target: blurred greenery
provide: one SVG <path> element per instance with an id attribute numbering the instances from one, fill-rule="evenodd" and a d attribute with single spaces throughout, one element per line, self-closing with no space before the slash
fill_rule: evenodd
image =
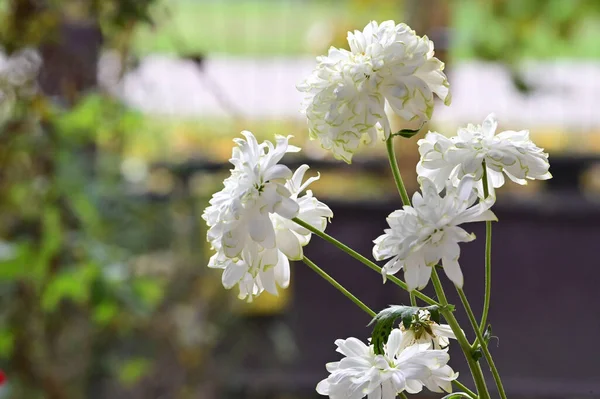
<path id="1" fill-rule="evenodd" d="M 145 115 L 128 108 L 97 86 L 95 65 L 102 50 L 116 48 L 122 60 L 154 52 L 270 56 L 323 53 L 330 44 L 343 47 L 347 30 L 362 26 L 371 19 L 404 19 L 406 2 L 391 0 L 220 1 L 168 0 L 0 0 L 0 43 L 8 53 L 29 46 L 39 49 L 46 62 L 37 94 L 20 99 L 10 119 L 0 123 L 0 366 L 8 375 L 11 399 L 142 398 L 154 397 L 195 398 L 198 386 L 219 391 L 213 350 L 220 344 L 223 332 L 239 321 L 229 313 L 231 294 L 222 289 L 217 274 L 206 270 L 207 252 L 199 215 L 208 197 L 221 182 L 221 176 L 196 173 L 185 181 L 169 167 L 193 159 L 223 161 L 230 156 L 232 134 L 249 128 L 262 140 L 276 133 L 293 134 L 308 156 L 319 159 L 325 155 L 316 142 L 306 143 L 305 121 L 264 119 L 244 120 L 213 118 L 183 120 Z M 595 44 L 600 33 L 599 0 L 456 0 L 452 7 L 453 57 L 514 63 L 524 58 L 600 57 L 600 47 Z M 342 172 L 325 173 L 313 189 L 338 198 L 375 199 L 394 191 L 390 177 Z M 290 292 L 276 299 L 267 297 L 253 309 L 241 304 L 240 314 L 267 314 L 283 310 Z M 400 159 L 414 171 L 417 136 L 404 143 Z M 382 155 L 371 147 L 361 154 L 365 157 Z M 156 160 L 169 161 L 169 166 L 154 166 Z M 417 181 L 407 172 L 406 182 Z"/>
<path id="2" fill-rule="evenodd" d="M 192 53 L 266 56 L 323 53 L 331 44 L 344 47 L 346 32 L 365 25 L 369 20 L 394 19 L 400 22 L 406 14 L 404 2 L 381 0 L 331 0 L 283 1 L 261 0 L 227 1 L 165 0 L 158 2 L 152 9 L 154 24 L 137 27 L 132 44 L 139 54 L 155 53 Z M 600 47 L 596 45 L 600 29 L 600 2 L 593 0 L 458 0 L 451 3 L 452 55 L 456 60 L 479 58 L 494 60 L 509 58 L 600 58 Z"/>
<path id="3" fill-rule="evenodd" d="M 171 183 L 157 197 L 147 183 L 154 176 L 143 156 L 134 156 L 140 137 L 150 138 L 152 121 L 107 95 L 96 84 L 95 68 L 81 70 L 81 65 L 91 65 L 99 57 L 98 31 L 104 44 L 119 47 L 124 55 L 128 52 L 129 31 L 138 23 L 151 23 L 147 10 L 152 1 L 47 1 L 16 0 L 2 5 L 0 43 L 9 52 L 26 47 L 39 48 L 45 62 L 36 94 L 20 97 L 8 119 L 0 121 L 0 368 L 7 370 L 10 399 L 155 397 L 152 390 L 162 390 L 175 399 L 190 388 L 172 378 L 154 380 L 151 375 L 164 372 L 155 366 L 156 359 L 186 356 L 169 370 L 185 380 L 188 374 L 211 368 L 210 348 L 219 343 L 219 324 L 233 322 L 222 309 L 228 307 L 230 295 L 223 290 L 197 290 L 198 285 L 213 286 L 218 275 L 208 274 L 198 210 L 206 200 L 205 189 L 191 193 L 175 175 L 162 175 Z M 188 381 L 193 384 L 217 385 L 210 371 Z M 181 321 L 180 306 L 192 309 Z M 86 51 L 77 50 L 82 42 Z"/>

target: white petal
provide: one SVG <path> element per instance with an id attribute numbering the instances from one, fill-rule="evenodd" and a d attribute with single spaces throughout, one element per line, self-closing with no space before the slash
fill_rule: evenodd
<path id="1" fill-rule="evenodd" d="M 442 262 L 444 271 L 448 277 L 457 287 L 462 288 L 463 284 L 463 275 L 458 261 L 453 259 L 443 258 Z"/>
<path id="2" fill-rule="evenodd" d="M 293 232 L 288 229 L 281 229 L 277 231 L 277 247 L 291 260 L 301 260 L 303 257 L 303 251 L 299 241 L 297 237 Z"/>

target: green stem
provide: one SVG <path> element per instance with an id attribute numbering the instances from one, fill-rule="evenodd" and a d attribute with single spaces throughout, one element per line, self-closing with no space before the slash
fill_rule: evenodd
<path id="1" fill-rule="evenodd" d="M 456 319 L 451 311 L 447 309 L 448 302 L 440 280 L 437 274 L 435 266 L 433 267 L 431 277 L 436 293 L 440 300 L 440 303 L 446 307 L 442 312 L 442 314 L 450 326 L 463 352 L 468 364 L 480 399 L 490 399 L 490 397 L 480 365 L 473 359 L 471 347 L 463 331 L 460 327 Z"/>
<path id="2" fill-rule="evenodd" d="M 502 399 L 506 399 L 506 394 L 504 390 L 503 385 L 501 381 L 500 376 L 495 364 L 483 337 L 482 333 L 479 328 L 476 319 L 465 294 L 461 288 L 457 287 L 456 288 L 462 303 L 466 311 L 473 329 L 477 337 L 477 339 L 492 373 L 495 382 L 498 389 L 499 394 Z"/>
<path id="3" fill-rule="evenodd" d="M 320 231 L 307 223 L 298 218 L 293 218 L 292 220 L 299 225 L 305 228 L 321 238 L 337 247 L 365 265 L 381 274 L 381 268 L 376 264 L 365 257 L 339 241 L 325 233 Z M 430 305 L 439 305 L 439 303 L 421 292 L 414 289 L 414 295 L 418 298 Z M 405 283 L 394 276 L 387 276 L 388 279 L 401 288 L 410 293 L 410 291 Z"/>
<path id="4" fill-rule="evenodd" d="M 411 306 L 416 307 L 417 305 L 416 298 L 413 290 L 412 292 L 411 290 L 410 295 L 410 302 Z"/>
<path id="5" fill-rule="evenodd" d="M 360 308 L 372 317 L 376 317 L 376 313 L 345 288 L 333 278 L 327 274 L 327 273 L 306 257 L 301 260 L 320 276 L 330 283 L 333 286 L 353 302 Z"/>
<path id="6" fill-rule="evenodd" d="M 479 328 L 482 333 L 485 331 L 489 311 L 491 294 L 491 257 L 492 235 L 492 221 L 486 221 L 486 230 L 485 253 L 485 287 L 484 302 L 481 320 Z M 484 199 L 488 199 L 489 193 L 487 171 L 486 165 L 484 160 L 483 165 L 483 181 Z"/>
<path id="7" fill-rule="evenodd" d="M 393 144 L 393 136 L 389 135 L 391 136 L 386 140 L 386 145 L 388 157 L 394 178 L 396 185 L 404 205 L 410 205 L 410 200 L 402 179 L 401 176 L 396 157 Z"/>
<path id="8" fill-rule="evenodd" d="M 403 399 L 408 399 L 408 398 L 404 392 L 402 392 L 398 395 Z"/>
<path id="9" fill-rule="evenodd" d="M 468 395 L 473 399 L 477 399 L 478 398 L 477 395 L 464 385 L 457 380 L 453 380 L 452 383 L 457 386 L 460 390 Z"/>

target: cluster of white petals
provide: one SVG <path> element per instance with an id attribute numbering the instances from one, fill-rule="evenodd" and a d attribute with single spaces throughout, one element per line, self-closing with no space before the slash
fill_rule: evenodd
<path id="1" fill-rule="evenodd" d="M 395 24 L 392 20 L 379 23 L 372 21 L 362 31 L 348 32 L 350 51 L 331 47 L 327 56 L 317 57 L 318 65 L 309 77 L 298 86 L 299 90 L 306 93 L 302 108 L 308 120 L 310 136 L 319 140 L 324 148 L 333 152 L 334 156 L 349 163 L 362 142 L 374 142 L 382 129 L 385 139 L 391 134 L 389 123 L 384 109 L 386 101 L 393 111 L 406 120 L 429 120 L 432 114 L 435 94 L 448 105 L 450 101 L 449 85 L 443 70 L 445 65 L 434 56 L 433 43 L 426 36 L 420 37 L 405 24 Z"/>
<path id="2" fill-rule="evenodd" d="M 216 253 L 210 258 L 209 267 L 224 269 L 222 280 L 224 286 L 229 289 L 239 284 L 240 298 L 251 300 L 265 290 L 276 295 L 277 287 L 286 288 L 289 284 L 290 272 L 288 259 L 298 260 L 303 258 L 302 247 L 309 242 L 310 232 L 290 220 L 297 216 L 323 232 L 332 212 L 326 205 L 316 199 L 308 189 L 304 196 L 299 196 L 317 177 L 310 178 L 303 183 L 304 175 L 309 166 L 303 165 L 294 173 L 286 166 L 278 163 L 287 152 L 294 152 L 300 150 L 288 144 L 289 137 L 277 136 L 275 145 L 268 141 L 259 144 L 251 132 L 242 132 L 246 139 L 234 139 L 237 146 L 233 148 L 231 162 L 234 166 L 221 191 L 214 194 L 203 214 L 209 228 L 207 237 Z"/>
<path id="3" fill-rule="evenodd" d="M 455 186 L 463 176 L 469 174 L 474 175 L 476 180 L 481 181 L 483 174 L 483 163 L 485 162 L 490 193 L 496 188 L 501 187 L 505 181 L 503 173 L 511 180 L 519 184 L 526 184 L 528 179 L 546 180 L 552 177 L 549 171 L 548 154 L 538 147 L 530 140 L 528 131 L 505 131 L 495 135 L 498 124 L 496 118 L 491 113 L 480 126 L 470 124 L 465 128 L 459 128 L 457 136 L 448 138 L 438 133 L 430 132 L 418 142 L 421 159 L 416 169 L 419 175 L 431 179 L 439 190 L 443 189 L 447 180 L 451 180 Z M 479 181 L 478 188 L 483 193 L 483 185 Z"/>
<path id="4" fill-rule="evenodd" d="M 4 122 L 8 118 L 12 111 L 17 98 L 21 95 L 29 95 L 35 86 L 35 81 L 42 63 L 40 55 L 34 49 L 24 49 L 8 56 L 0 51 L 0 123 Z"/>
<path id="5" fill-rule="evenodd" d="M 401 330 L 393 329 L 384 348 L 384 354 L 376 354 L 373 345 L 367 345 L 356 338 L 340 339 L 335 342 L 338 352 L 345 356 L 341 361 L 329 363 L 325 366 L 330 375 L 317 385 L 317 392 L 333 399 L 360 399 L 366 397 L 370 399 L 394 399 L 400 392 L 416 393 L 420 392 L 424 386 L 433 392 L 452 391 L 451 381 L 457 378 L 458 374 L 453 371 L 447 364 L 449 356 L 446 350 L 439 350 L 431 349 L 430 343 L 412 345 L 408 347 L 402 348 L 403 334 Z"/>
<path id="6" fill-rule="evenodd" d="M 422 309 L 418 311 L 416 320 L 413 321 L 409 329 L 406 329 L 401 322 L 399 329 L 403 332 L 402 341 L 399 348 L 404 349 L 410 346 L 418 344 L 432 344 L 434 349 L 444 349 L 448 347 L 450 343 L 449 339 L 456 339 L 455 335 L 449 325 L 445 324 L 438 324 L 432 320 L 429 311 Z"/>
<path id="7" fill-rule="evenodd" d="M 450 184 L 446 185 L 446 194 L 442 197 L 433 182 L 426 178 L 420 177 L 422 195 L 418 192 L 413 195 L 412 206 L 406 206 L 390 214 L 387 219 L 390 228 L 374 241 L 373 256 L 378 260 L 390 259 L 382 269 L 383 276 L 395 274 L 402 268 L 409 290 L 424 288 L 429 281 L 432 269 L 441 260 L 446 275 L 460 288 L 463 284 L 463 276 L 458 260 L 460 253 L 459 243 L 472 241 L 476 237 L 458 226 L 464 223 L 491 220 L 498 220 L 489 208 L 494 204 L 495 197 L 490 197 L 474 205 L 478 197 L 474 184 L 473 176 L 467 175 L 460 180 L 457 188 Z"/>

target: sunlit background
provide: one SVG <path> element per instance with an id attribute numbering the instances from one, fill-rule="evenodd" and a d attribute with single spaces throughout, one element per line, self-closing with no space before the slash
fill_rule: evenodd
<path id="1" fill-rule="evenodd" d="M 293 144 L 303 148 L 302 160 L 322 173 L 313 190 L 335 213 L 328 232 L 368 256 L 389 212 L 400 207 L 382 144 L 358 152 L 351 166 L 335 160 L 308 137 L 305 118 L 299 112 L 302 96 L 295 88 L 330 46 L 347 47 L 346 34 L 372 20 L 404 22 L 436 42 L 436 55 L 445 62 L 453 99 L 450 107 L 438 103 L 427 129 L 450 135 L 466 123 L 480 123 L 492 111 L 499 118 L 501 130 L 530 130 L 533 141 L 550 153 L 552 181 L 502 187 L 496 207 L 500 222 L 494 232 L 494 284 L 490 317 L 495 338 L 490 344 L 510 398 L 600 398 L 598 289 L 600 270 L 595 249 L 600 239 L 600 7 L 596 0 L 0 0 L 0 44 L 7 54 L 27 46 L 38 49 L 43 59 L 37 93 L 22 101 L 0 131 L 0 367 L 8 380 L 0 389 L 0 398 L 29 399 L 141 399 L 236 398 L 299 399 L 319 397 L 313 389 L 327 374 L 324 363 L 337 360 L 335 338 L 369 337 L 368 318 L 302 264 L 292 264 L 292 286 L 275 297 L 266 293 L 249 305 L 221 286 L 220 272 L 206 268 L 210 253 L 201 214 L 227 172 L 233 139 L 247 129 L 263 140 L 276 133 L 294 135 Z M 381 277 L 313 237 L 306 253 L 375 310 L 409 301 L 406 295 L 381 282 Z M 479 239 L 462 249 L 467 290 L 478 313 L 483 302 L 483 226 L 472 226 Z M 396 145 L 403 175 L 410 191 L 416 190 L 417 141 L 424 133 Z M 472 386 L 460 352 L 453 353 L 452 364 Z M 392 119 L 395 128 L 402 129 L 402 121 Z"/>

